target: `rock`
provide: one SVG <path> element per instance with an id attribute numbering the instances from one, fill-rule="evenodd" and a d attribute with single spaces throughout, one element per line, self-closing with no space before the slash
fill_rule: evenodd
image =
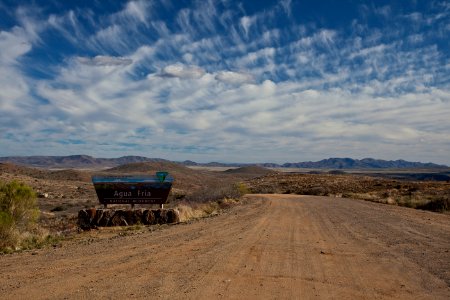
<path id="1" fill-rule="evenodd" d="M 48 198 L 49 194 L 47 193 L 39 193 L 38 196 L 38 198 Z"/>
<path id="2" fill-rule="evenodd" d="M 146 209 L 128 210 L 98 209 L 93 208 L 89 209 L 80 210 L 78 214 L 78 224 L 82 230 L 89 230 L 98 226 L 102 227 L 111 226 L 126 226 L 138 224 L 152 225 L 157 224 L 176 223 L 180 222 L 179 212 L 174 209 L 160 209 L 152 210 Z"/>
<path id="3" fill-rule="evenodd" d="M 93 222 L 94 219 L 96 215 L 96 209 L 94 208 L 89 208 L 91 209 L 86 209 L 86 213 L 88 214 L 90 227 L 92 228 L 96 228 L 97 227 Z"/>
<path id="4" fill-rule="evenodd" d="M 154 214 L 152 210 L 149 210 L 147 209 L 143 211 L 142 219 L 142 223 L 145 225 L 149 225 L 156 224 L 156 219 Z"/>
<path id="5" fill-rule="evenodd" d="M 96 208 L 89 208 L 91 209 L 86 209 L 86 211 L 88 214 L 91 221 L 95 218 L 96 212 Z"/>
<path id="6" fill-rule="evenodd" d="M 112 218 L 110 219 L 109 226 L 128 226 L 128 224 L 126 220 L 126 215 L 124 211 L 122 210 L 117 210 Z"/>
<path id="7" fill-rule="evenodd" d="M 123 211 L 122 215 L 124 219 L 127 223 L 129 225 L 134 225 L 134 223 L 133 210 L 126 210 L 124 211 Z"/>
<path id="8" fill-rule="evenodd" d="M 115 213 L 115 211 L 110 209 L 104 209 L 106 210 L 101 210 L 103 211 L 101 219 L 98 220 L 98 226 L 104 227 L 109 226 L 110 226 L 110 221 L 114 215 Z"/>
<path id="9" fill-rule="evenodd" d="M 170 210 L 166 210 L 166 219 L 167 223 L 172 224 L 172 223 L 176 223 L 180 222 L 180 215 L 178 210 L 172 209 L 168 209 Z"/>
<path id="10" fill-rule="evenodd" d="M 152 210 L 152 211 L 155 217 L 155 221 L 154 224 L 164 224 L 166 223 L 165 219 L 165 215 L 161 209 Z"/>
<path id="11" fill-rule="evenodd" d="M 133 224 L 141 224 L 143 223 L 142 220 L 144 212 L 144 210 L 142 209 L 138 209 L 133 211 Z"/>
<path id="12" fill-rule="evenodd" d="M 127 220 L 128 225 L 134 225 L 140 223 L 142 223 L 143 210 L 142 209 L 139 209 L 135 210 L 130 210 L 124 211 L 124 215 L 126 222 Z"/>
<path id="13" fill-rule="evenodd" d="M 99 208 L 96 212 L 95 216 L 91 222 L 92 225 L 96 226 L 100 226 L 100 223 L 103 217 L 104 210 L 100 209 Z"/>
<path id="14" fill-rule="evenodd" d="M 86 210 L 80 210 L 78 214 L 78 226 L 83 230 L 90 230 L 91 228 L 90 217 Z"/>

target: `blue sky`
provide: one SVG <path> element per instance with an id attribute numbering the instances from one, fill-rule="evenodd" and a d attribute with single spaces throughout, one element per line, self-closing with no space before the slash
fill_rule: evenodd
<path id="1" fill-rule="evenodd" d="M 0 156 L 21 155 L 55 155 L 86 154 L 98 157 L 113 157 L 135 155 L 181 160 L 236 162 L 292 162 L 337 157 L 396 159 L 450 164 L 450 1 L 294 1 L 107 1 L 0 1 Z"/>

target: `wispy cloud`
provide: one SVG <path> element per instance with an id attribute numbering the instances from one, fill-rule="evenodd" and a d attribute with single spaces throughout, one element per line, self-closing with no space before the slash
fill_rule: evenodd
<path id="1" fill-rule="evenodd" d="M 232 84 L 240 84 L 247 83 L 253 81 L 253 77 L 248 74 L 236 72 L 228 71 L 222 71 L 217 74 L 215 78 L 220 81 Z"/>
<path id="2" fill-rule="evenodd" d="M 316 159 L 333 156 L 400 158 L 448 163 L 450 121 L 449 58 L 443 34 L 449 31 L 444 21 L 450 9 L 443 4 L 436 10 L 400 12 L 392 6 L 362 8 L 366 17 L 349 21 L 343 28 L 296 21 L 295 1 L 284 1 L 254 12 L 226 1 L 208 1 L 180 7 L 174 2 L 131 1 L 118 6 L 118 10 L 101 15 L 87 8 L 85 15 L 74 6 L 60 12 L 46 13 L 44 8 L 35 13 L 27 6 L 15 7 L 15 24 L 0 31 L 0 98 L 2 154 L 29 154 L 26 149 L 33 149 L 34 154 L 86 153 L 99 156 L 116 156 L 130 153 L 178 159 L 241 161 L 278 161 Z M 60 39 L 64 47 L 55 52 L 53 39 Z M 381 26 L 369 26 L 369 18 L 379 18 Z M 280 21 L 280 12 L 287 21 Z"/>
<path id="3" fill-rule="evenodd" d="M 179 64 L 170 65 L 163 68 L 160 76 L 167 77 L 191 78 L 199 78 L 205 73 L 204 70 L 199 67 L 195 66 L 189 66 L 181 64 L 177 63 Z"/>
<path id="4" fill-rule="evenodd" d="M 103 66 L 124 66 L 129 65 L 132 63 L 132 59 L 120 57 L 116 57 L 106 56 L 99 55 L 92 58 L 86 57 L 77 57 L 78 61 L 82 64 L 88 65 Z"/>

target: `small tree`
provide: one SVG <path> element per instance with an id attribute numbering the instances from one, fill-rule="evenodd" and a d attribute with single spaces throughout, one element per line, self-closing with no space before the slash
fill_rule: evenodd
<path id="1" fill-rule="evenodd" d="M 32 188 L 22 183 L 13 180 L 12 182 L 4 184 L 0 182 L 0 248 L 11 247 L 15 247 L 19 240 L 18 238 L 20 231 L 29 229 L 37 220 L 39 216 L 39 212 L 36 201 L 36 195 Z"/>

